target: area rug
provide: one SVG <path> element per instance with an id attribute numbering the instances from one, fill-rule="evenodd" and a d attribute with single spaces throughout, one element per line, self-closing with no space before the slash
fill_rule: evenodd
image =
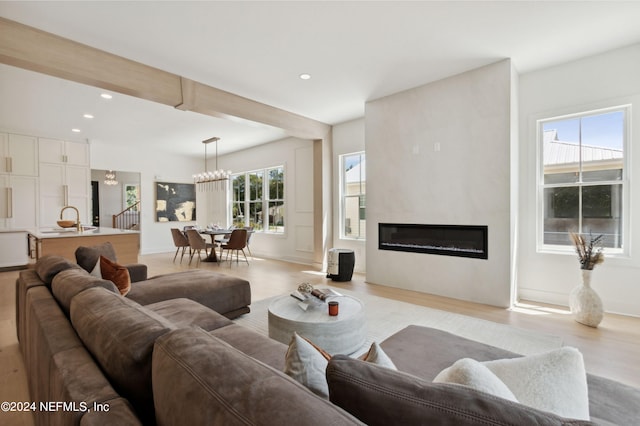
<path id="1" fill-rule="evenodd" d="M 419 325 L 439 329 L 476 341 L 494 346 L 520 354 L 527 355 L 553 350 L 562 346 L 561 337 L 526 330 L 506 325 L 458 314 L 365 294 L 356 293 L 341 289 L 335 289 L 340 293 L 358 298 L 364 303 L 367 326 L 367 340 L 361 351 L 366 350 L 373 341 L 380 342 L 409 325 Z M 264 335 L 268 335 L 268 306 L 274 298 L 269 298 L 251 303 L 251 312 L 233 321 L 239 324 L 248 327 Z"/>

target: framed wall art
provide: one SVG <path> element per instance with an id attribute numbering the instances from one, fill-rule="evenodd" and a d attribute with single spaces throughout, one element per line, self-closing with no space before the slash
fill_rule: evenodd
<path id="1" fill-rule="evenodd" d="M 177 221 L 181 222 L 196 221 L 196 205 L 195 184 L 190 184 L 178 183 L 156 182 L 156 221 L 160 222 Z"/>

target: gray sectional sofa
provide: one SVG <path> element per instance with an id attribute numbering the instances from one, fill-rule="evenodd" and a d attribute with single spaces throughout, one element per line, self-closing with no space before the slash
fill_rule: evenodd
<path id="1" fill-rule="evenodd" d="M 433 329 L 410 326 L 380 344 L 401 371 L 394 371 L 337 354 L 326 368 L 331 400 L 320 398 L 283 373 L 287 346 L 239 325 L 228 319 L 247 308 L 248 282 L 219 274 L 191 271 L 153 278 L 132 284 L 131 294 L 124 298 L 113 287 L 62 258 L 42 258 L 32 270 L 22 271 L 17 281 L 18 332 L 33 401 L 71 401 L 78 410 L 36 411 L 36 425 L 241 425 L 464 424 L 538 424 L 551 425 L 591 423 L 566 419 L 457 385 L 430 383 L 438 372 L 464 356 L 484 360 L 518 356 L 511 353 Z M 588 376 L 592 419 L 600 424 L 631 424 L 640 417 L 640 391 L 600 377 Z"/>

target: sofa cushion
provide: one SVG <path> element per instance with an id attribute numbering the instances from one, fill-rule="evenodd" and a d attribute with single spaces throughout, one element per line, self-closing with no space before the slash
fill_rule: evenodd
<path id="1" fill-rule="evenodd" d="M 262 334 L 257 333 L 250 329 L 234 323 L 234 324 L 216 329 L 210 332 L 211 335 L 225 342 L 244 353 L 260 361 L 280 371 L 284 368 L 285 356 L 287 345 L 272 339 Z"/>
<path id="2" fill-rule="evenodd" d="M 102 278 L 113 282 L 118 289 L 121 295 L 125 296 L 131 290 L 131 279 L 127 268 L 101 255 L 99 258 L 100 272 Z"/>
<path id="3" fill-rule="evenodd" d="M 463 386 L 455 384 L 435 383 L 401 372 L 385 368 L 341 355 L 336 355 L 331 360 L 327 368 L 327 376 L 331 402 L 341 407 L 369 425 L 410 424 L 437 424 L 474 425 L 482 424 L 505 425 L 538 425 L 593 424 L 589 422 L 568 419 Z"/>
<path id="4" fill-rule="evenodd" d="M 190 299 L 179 298 L 151 304 L 144 307 L 158 314 L 173 324 L 178 328 L 196 326 L 208 331 L 234 324 L 232 321 L 220 314 Z"/>
<path id="5" fill-rule="evenodd" d="M 76 249 L 75 254 L 77 264 L 88 272 L 91 272 L 95 266 L 100 256 L 103 256 L 114 262 L 117 262 L 115 250 L 109 241 L 90 247 L 80 246 Z"/>
<path id="6" fill-rule="evenodd" d="M 50 285 L 53 279 L 59 272 L 73 268 L 78 268 L 78 266 L 63 257 L 55 255 L 44 255 L 35 264 L 35 268 L 36 272 L 40 278 L 45 284 Z"/>
<path id="7" fill-rule="evenodd" d="M 153 353 L 153 393 L 158 424 L 169 425 L 187 424 L 194 425 L 260 425 L 316 425 L 320 424 L 349 425 L 361 423 L 327 401 L 317 397 L 289 377 L 247 355 L 198 328 L 187 328 L 173 331 L 157 339 Z"/>
<path id="8" fill-rule="evenodd" d="M 480 391 L 516 402 L 518 402 L 517 399 L 505 384 L 490 370 L 483 364 L 469 358 L 464 358 L 455 362 L 451 367 L 442 371 L 433 381 L 435 383 L 453 383 L 467 386 Z"/>
<path id="9" fill-rule="evenodd" d="M 56 275 L 51 285 L 51 290 L 55 298 L 67 316 L 68 318 L 70 314 L 71 299 L 78 294 L 87 289 L 95 287 L 102 287 L 112 292 L 119 294 L 118 290 L 111 281 L 95 277 L 89 274 L 81 268 L 76 268 L 63 271 Z"/>
<path id="10" fill-rule="evenodd" d="M 153 423 L 154 419 L 153 398 L 151 394 L 151 359 L 154 341 L 159 337 L 175 327 L 168 320 L 128 299 L 100 287 L 96 287 L 84 291 L 74 297 L 71 303 L 71 321 L 80 338 L 97 361 L 116 390 L 133 404 L 143 423 Z"/>
<path id="11" fill-rule="evenodd" d="M 230 312 L 235 312 L 235 316 L 249 311 L 248 307 L 251 302 L 251 294 L 249 282 L 245 280 L 224 274 L 198 269 L 188 271 L 155 276 L 145 281 L 134 284 L 127 297 L 143 305 L 149 304 L 176 298 L 187 298 L 195 301 L 229 318 L 235 317 L 226 315 Z"/>

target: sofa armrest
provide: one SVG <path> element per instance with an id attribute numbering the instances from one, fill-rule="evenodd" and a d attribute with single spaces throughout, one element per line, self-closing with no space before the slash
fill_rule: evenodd
<path id="1" fill-rule="evenodd" d="M 147 280 L 148 269 L 146 264 L 129 264 L 128 265 L 124 265 L 129 272 L 131 283 Z"/>

